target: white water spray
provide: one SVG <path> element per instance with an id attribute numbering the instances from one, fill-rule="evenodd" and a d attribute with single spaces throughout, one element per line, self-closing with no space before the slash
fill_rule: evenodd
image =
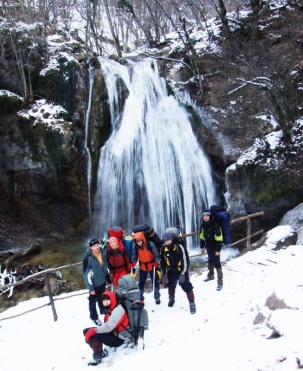
<path id="1" fill-rule="evenodd" d="M 93 81 L 94 81 L 95 72 L 94 68 L 90 66 L 89 69 L 89 92 L 88 105 L 85 118 L 85 148 L 87 152 L 88 158 L 87 174 L 88 194 L 88 204 L 89 216 L 91 220 L 91 171 L 92 167 L 91 158 L 90 152 L 88 148 L 88 128 L 90 115 L 92 98 Z"/>
<path id="2" fill-rule="evenodd" d="M 113 131 L 109 139 L 101 149 L 98 173 L 98 182 L 94 208 L 95 234 L 102 235 L 111 225 L 120 225 L 129 233 L 135 224 L 145 222 L 153 226 L 160 237 L 167 227 L 182 225 L 187 233 L 197 231 L 199 227 L 202 209 L 216 203 L 216 198 L 209 163 L 192 130 L 189 115 L 173 96 L 168 96 L 164 79 L 160 77 L 156 62 L 149 60 L 133 63 L 130 69 L 113 61 L 100 59 L 101 67 L 104 73 L 109 99 Z M 121 106 L 118 87 L 121 83 L 122 79 L 129 93 L 121 111 L 117 108 Z M 189 241 L 188 247 L 192 247 L 192 243 Z"/>

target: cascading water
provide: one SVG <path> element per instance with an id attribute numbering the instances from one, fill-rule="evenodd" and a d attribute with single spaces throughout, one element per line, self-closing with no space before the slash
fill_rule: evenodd
<path id="1" fill-rule="evenodd" d="M 164 79 L 160 77 L 155 61 L 147 60 L 130 64 L 132 66 L 123 66 L 113 61 L 100 59 L 108 93 L 113 131 L 109 139 L 101 149 L 98 173 L 97 191 L 94 204 L 94 234 L 100 236 L 112 225 L 120 225 L 129 233 L 135 224 L 145 222 L 153 226 L 160 237 L 167 227 L 181 225 L 187 233 L 198 230 L 202 209 L 216 203 L 216 198 L 209 163 L 192 130 L 189 115 L 173 96 L 168 96 Z M 128 96 L 121 105 L 119 89 L 122 80 L 128 90 Z M 189 240 L 188 247 L 193 247 Z"/>
<path id="2" fill-rule="evenodd" d="M 88 193 L 88 204 L 89 216 L 91 220 L 91 170 L 92 168 L 90 151 L 88 149 L 88 129 L 90 114 L 92 98 L 93 80 L 94 82 L 95 71 L 94 69 L 91 65 L 89 68 L 89 90 L 88 107 L 86 112 L 85 125 L 85 147 L 88 157 L 87 175 Z"/>

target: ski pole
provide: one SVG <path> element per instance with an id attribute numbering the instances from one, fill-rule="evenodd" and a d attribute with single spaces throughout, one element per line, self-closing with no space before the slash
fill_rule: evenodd
<path id="1" fill-rule="evenodd" d="M 155 294 L 155 286 L 156 272 L 155 274 L 156 270 L 155 265 L 153 268 L 153 294 Z"/>

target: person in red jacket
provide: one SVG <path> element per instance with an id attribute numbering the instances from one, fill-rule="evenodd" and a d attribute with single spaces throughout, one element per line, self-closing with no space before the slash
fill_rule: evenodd
<path id="1" fill-rule="evenodd" d="M 136 232 L 133 237 L 134 243 L 132 253 L 132 257 L 130 267 L 134 267 L 139 260 L 139 284 L 141 299 L 144 300 L 144 288 L 147 278 L 148 272 L 153 283 L 154 293 L 154 297 L 156 304 L 160 304 L 160 286 L 157 277 L 156 270 L 159 266 L 159 262 L 160 258 L 159 252 L 156 246 L 153 242 L 146 240 L 144 233 L 140 232 Z"/>
<path id="2" fill-rule="evenodd" d="M 93 350 L 93 359 L 87 364 L 93 366 L 98 365 L 107 354 L 107 350 L 103 349 L 103 344 L 112 347 L 118 347 L 130 339 L 130 334 L 128 330 L 128 317 L 126 312 L 122 305 L 117 303 L 115 292 L 106 291 L 102 294 L 101 299 L 105 314 L 104 319 L 104 324 L 97 327 L 87 328 L 83 330 L 85 340 Z"/>
<path id="3" fill-rule="evenodd" d="M 107 256 L 107 261 L 109 270 L 115 286 L 117 289 L 118 283 L 118 279 L 122 276 L 126 275 L 130 273 L 130 269 L 129 265 L 130 263 L 129 258 L 125 250 L 124 246 L 119 245 L 117 237 L 111 237 L 108 239 Z"/>

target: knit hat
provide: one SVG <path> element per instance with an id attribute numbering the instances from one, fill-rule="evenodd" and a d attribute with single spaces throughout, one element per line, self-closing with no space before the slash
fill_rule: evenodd
<path id="1" fill-rule="evenodd" d="M 109 245 L 111 242 L 115 242 L 118 243 L 118 239 L 115 237 L 110 237 L 108 240 Z"/>
<path id="2" fill-rule="evenodd" d="M 207 209 L 203 211 L 202 216 L 211 216 L 211 212 Z"/>
<path id="3" fill-rule="evenodd" d="M 166 240 L 173 240 L 173 234 L 169 232 L 165 232 L 163 235 L 162 239 L 165 241 Z"/>
<path id="4" fill-rule="evenodd" d="M 97 244 L 101 243 L 96 239 L 92 239 L 89 243 L 89 247 L 91 247 L 96 244 Z"/>

